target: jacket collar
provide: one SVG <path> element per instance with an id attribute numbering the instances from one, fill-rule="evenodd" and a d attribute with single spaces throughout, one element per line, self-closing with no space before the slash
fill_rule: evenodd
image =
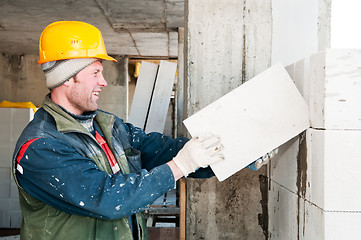
<path id="1" fill-rule="evenodd" d="M 98 110 L 92 113 L 80 116 L 76 115 L 70 113 L 60 106 L 52 101 L 49 93 L 45 98 L 43 103 L 43 107 L 45 111 L 52 115 L 55 120 L 56 124 L 57 130 L 61 132 L 72 131 L 78 131 L 86 133 L 90 132 L 81 124 L 75 119 L 78 118 L 85 119 L 90 117 L 94 117 L 95 121 L 97 122 L 103 133 L 111 133 L 115 119 L 114 115 L 105 112 L 101 110 Z M 110 136 L 106 136 L 107 139 Z"/>

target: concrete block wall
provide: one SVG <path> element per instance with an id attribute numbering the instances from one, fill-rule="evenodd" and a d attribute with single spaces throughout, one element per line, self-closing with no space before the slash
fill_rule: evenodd
<path id="1" fill-rule="evenodd" d="M 361 223 L 361 195 L 358 189 L 358 185 L 361 180 L 361 164 L 360 160 L 361 152 L 359 145 L 361 141 L 361 111 L 359 107 L 361 100 L 361 50 L 328 49 L 287 67 L 290 74 L 309 105 L 311 128 L 280 147 L 279 153 L 270 165 L 269 172 L 270 180 L 269 203 L 269 238 L 281 240 L 286 239 L 360 239 L 358 227 Z"/>
<path id="2" fill-rule="evenodd" d="M 0 228 L 20 228 L 21 222 L 21 215 L 17 187 L 13 179 L 11 171 L 11 164 L 12 156 L 16 142 L 22 131 L 29 121 L 33 118 L 34 114 L 33 109 L 11 108 L 0 108 L 0 133 L 1 131 L 0 140 Z"/>

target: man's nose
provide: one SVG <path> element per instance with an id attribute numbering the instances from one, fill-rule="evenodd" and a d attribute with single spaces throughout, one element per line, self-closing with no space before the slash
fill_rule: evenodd
<path id="1" fill-rule="evenodd" d="M 107 85 L 107 82 L 104 77 L 102 73 L 100 73 L 99 80 L 98 81 L 98 85 L 104 87 L 108 86 Z"/>

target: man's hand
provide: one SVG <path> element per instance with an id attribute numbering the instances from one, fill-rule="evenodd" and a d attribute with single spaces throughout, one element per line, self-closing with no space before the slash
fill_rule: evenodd
<path id="1" fill-rule="evenodd" d="M 247 168 L 251 169 L 252 171 L 256 171 L 260 169 L 262 166 L 268 164 L 269 160 L 275 156 L 278 152 L 278 148 L 275 149 L 261 157 L 252 163 L 247 166 Z"/>
<path id="2" fill-rule="evenodd" d="M 193 138 L 186 143 L 182 149 L 178 152 L 177 156 L 173 159 L 178 168 L 180 169 L 185 177 L 189 174 L 195 171 L 199 168 L 208 166 L 217 162 L 224 160 L 224 155 L 222 154 L 223 146 L 221 143 L 219 138 L 214 136 L 211 134 L 205 134 Z"/>

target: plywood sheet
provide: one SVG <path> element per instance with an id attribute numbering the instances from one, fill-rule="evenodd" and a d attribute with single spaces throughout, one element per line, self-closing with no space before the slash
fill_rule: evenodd
<path id="1" fill-rule="evenodd" d="M 177 64 L 172 62 L 166 61 L 161 61 L 157 75 L 156 81 L 151 102 L 148 116 L 145 129 L 146 133 L 153 132 L 158 132 L 163 133 L 170 101 L 171 96 L 175 77 L 176 75 Z"/>
<path id="2" fill-rule="evenodd" d="M 158 68 L 158 65 L 150 62 L 142 61 L 135 91 L 129 115 L 128 122 L 132 123 L 136 127 L 144 128 L 147 117 L 148 112 L 153 90 Z"/>
<path id="3" fill-rule="evenodd" d="M 220 182 L 224 180 L 254 161 L 263 155 L 284 143 L 309 127 L 308 107 L 289 75 L 281 64 L 276 64 L 229 93 L 219 99 L 185 120 L 184 123 L 189 132 L 193 136 L 203 132 L 211 132 L 221 137 L 224 147 L 225 161 L 210 166 Z"/>

